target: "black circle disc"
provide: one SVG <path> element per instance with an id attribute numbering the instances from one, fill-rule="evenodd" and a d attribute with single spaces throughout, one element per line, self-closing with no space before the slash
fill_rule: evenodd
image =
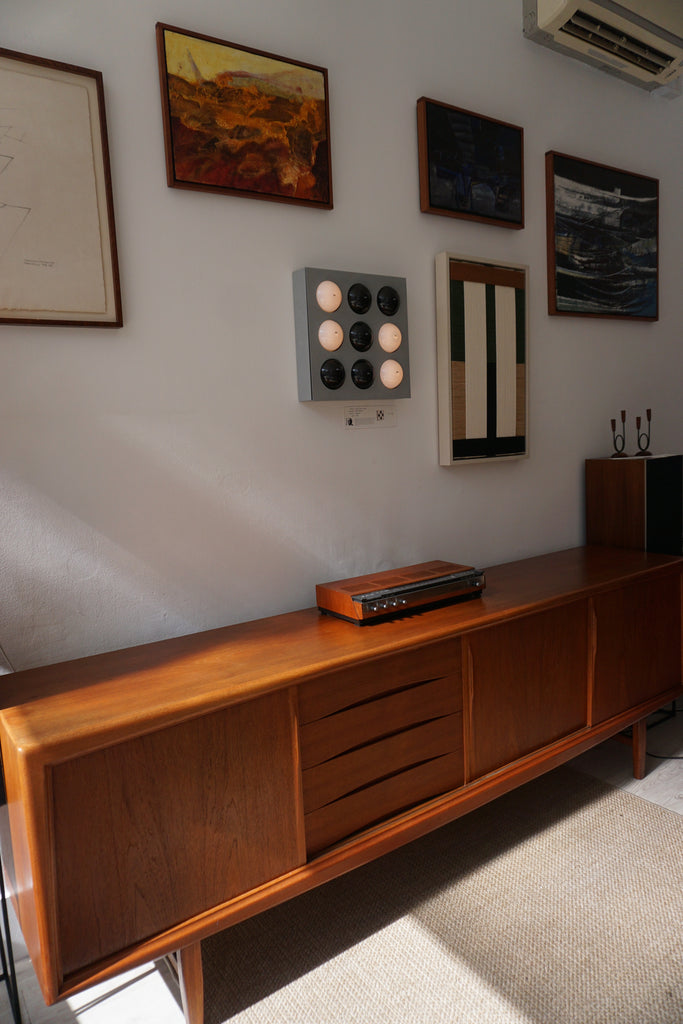
<path id="1" fill-rule="evenodd" d="M 367 389 L 372 385 L 374 378 L 374 369 L 372 364 L 368 360 L 362 359 L 356 361 L 353 365 L 351 371 L 351 375 L 354 385 L 361 389 Z"/>
<path id="2" fill-rule="evenodd" d="M 348 292 L 347 297 L 349 305 L 354 312 L 360 314 L 366 313 L 370 308 L 372 301 L 372 295 L 368 288 L 360 282 L 351 285 Z"/>
<path id="3" fill-rule="evenodd" d="M 330 358 L 324 361 L 319 372 L 323 383 L 328 389 L 335 390 L 343 385 L 345 378 L 345 372 L 343 364 L 339 360 Z"/>
<path id="4" fill-rule="evenodd" d="M 397 311 L 400 305 L 400 300 L 398 292 L 392 286 L 386 285 L 380 288 L 377 295 L 377 304 L 381 312 L 387 316 L 393 316 Z"/>
<path id="5" fill-rule="evenodd" d="M 349 340 L 354 349 L 361 352 L 367 351 L 371 347 L 373 338 L 372 330 L 368 324 L 363 321 L 357 321 L 349 328 Z"/>

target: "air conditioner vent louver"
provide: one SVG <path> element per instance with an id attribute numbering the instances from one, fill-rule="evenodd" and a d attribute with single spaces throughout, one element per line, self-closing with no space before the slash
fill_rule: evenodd
<path id="1" fill-rule="evenodd" d="M 560 30 L 591 45 L 626 61 L 653 75 L 658 75 L 675 61 L 672 56 L 647 46 L 637 39 L 610 26 L 581 11 L 576 11 L 573 17 L 562 26 Z"/>
<path id="2" fill-rule="evenodd" d="M 683 95 L 683 0 L 523 0 L 523 32 L 528 39 L 574 58 L 648 91 L 672 98 Z"/>

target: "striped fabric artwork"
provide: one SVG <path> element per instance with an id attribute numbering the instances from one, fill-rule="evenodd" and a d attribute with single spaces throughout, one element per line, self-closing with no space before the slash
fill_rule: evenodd
<path id="1" fill-rule="evenodd" d="M 524 269 L 465 262 L 450 259 L 449 264 L 450 393 L 451 461 L 518 456 L 526 454 L 526 277 Z"/>

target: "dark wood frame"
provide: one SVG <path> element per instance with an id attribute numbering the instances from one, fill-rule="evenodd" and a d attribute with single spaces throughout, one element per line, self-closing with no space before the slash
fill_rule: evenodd
<path id="1" fill-rule="evenodd" d="M 167 180 L 169 187 L 199 191 L 234 195 L 277 202 L 291 203 L 324 209 L 333 208 L 329 110 L 328 76 L 326 68 L 283 57 L 245 46 L 158 22 L 156 29 L 165 149 Z M 322 154 L 320 176 L 320 197 L 291 194 L 268 188 L 249 188 L 208 180 L 210 176 L 205 172 L 205 180 L 177 171 L 177 150 L 169 89 L 169 75 L 167 63 L 166 33 L 173 33 L 204 44 L 212 44 L 219 51 L 223 48 L 243 53 L 246 60 L 253 57 L 262 58 L 282 64 L 283 68 L 291 67 L 304 69 L 320 76 L 324 99 L 324 138 L 319 141 L 315 160 L 311 162 L 311 169 L 315 166 L 318 154 Z M 224 159 L 221 166 L 234 176 L 236 169 L 234 160 Z M 252 118 L 252 126 L 257 129 L 256 120 Z M 244 123 L 248 127 L 250 122 L 248 116 Z M 214 168 L 217 172 L 221 168 L 216 164 Z"/>
<path id="2" fill-rule="evenodd" d="M 524 228 L 524 150 L 523 129 L 519 126 L 495 119 L 425 97 L 421 97 L 417 102 L 418 147 L 420 193 L 420 210 L 424 212 L 445 216 L 472 220 L 508 228 L 519 229 Z M 433 194 L 430 179 L 430 168 L 434 155 L 434 148 L 429 136 L 428 106 L 439 108 L 444 111 L 453 111 L 468 118 L 473 126 L 478 122 L 503 131 L 507 134 L 513 133 L 518 140 L 519 152 L 518 163 L 515 155 L 511 150 L 506 153 L 506 158 L 515 160 L 515 172 L 519 180 L 519 218 L 514 218 L 471 212 L 465 208 L 452 207 L 438 203 Z"/>
<path id="3" fill-rule="evenodd" d="M 69 83 L 74 77 L 82 78 L 84 87 L 94 94 L 95 103 L 90 96 L 90 109 L 93 166 L 95 170 L 98 218 L 98 224 L 102 245 L 103 272 L 105 288 L 105 310 L 101 315 L 88 309 L 71 311 L 63 314 L 50 310 L 19 308 L 14 312 L 6 308 L 0 310 L 0 323 L 12 323 L 62 325 L 76 327 L 121 327 L 123 323 L 111 176 L 102 73 L 96 70 L 0 48 L 0 67 L 11 72 L 15 63 L 23 75 L 30 67 L 31 75 Z M 50 153 L 47 149 L 44 154 L 44 166 L 50 168 Z"/>
<path id="4" fill-rule="evenodd" d="M 549 315 L 591 317 L 650 322 L 658 320 L 659 311 L 659 180 L 653 178 L 549 150 L 545 155 L 548 309 Z M 558 295 L 558 262 L 556 217 L 557 201 L 555 182 L 557 163 L 569 160 L 575 167 L 580 179 L 592 176 L 595 187 L 603 189 L 610 187 L 614 192 L 626 185 L 633 189 L 632 196 L 641 191 L 641 198 L 651 192 L 650 198 L 654 201 L 656 222 L 654 239 L 655 251 L 654 313 L 637 313 L 624 310 L 604 308 L 585 308 L 566 309 L 568 298 L 561 299 Z M 614 254 L 622 255 L 626 252 L 625 237 L 621 249 L 613 248 L 595 252 L 596 271 L 600 262 Z M 591 281 L 598 289 L 602 278 L 598 272 L 591 276 L 585 275 L 586 286 L 591 288 Z M 598 222 L 591 226 L 596 245 L 603 229 Z M 620 225 L 615 231 L 612 225 L 613 242 L 618 242 L 618 232 L 624 231 Z M 584 238 L 590 242 L 590 230 L 584 229 Z"/>

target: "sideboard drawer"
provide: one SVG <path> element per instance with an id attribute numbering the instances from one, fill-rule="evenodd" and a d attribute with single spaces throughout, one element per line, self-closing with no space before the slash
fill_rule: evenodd
<path id="1" fill-rule="evenodd" d="M 299 726 L 307 855 L 312 855 L 404 809 L 462 785 L 464 773 L 462 715 L 461 647 L 458 639 L 405 655 L 393 655 L 363 667 L 363 674 L 337 672 L 300 688 Z"/>

